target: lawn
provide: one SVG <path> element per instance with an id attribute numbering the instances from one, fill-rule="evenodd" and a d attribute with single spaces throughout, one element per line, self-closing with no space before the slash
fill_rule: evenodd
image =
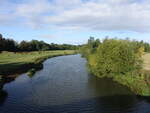
<path id="1" fill-rule="evenodd" d="M 26 71 L 30 69 L 31 68 L 36 68 L 41 67 L 41 63 L 46 59 L 52 57 L 59 56 L 63 55 L 74 54 L 74 50 L 61 50 L 59 51 L 47 51 L 25 52 L 18 53 L 8 52 L 4 52 L 0 53 L 0 75 L 8 75 L 17 73 L 21 73 Z"/>

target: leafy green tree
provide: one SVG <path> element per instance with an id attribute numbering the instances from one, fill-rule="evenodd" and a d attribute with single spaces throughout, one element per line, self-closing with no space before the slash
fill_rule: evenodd
<path id="1" fill-rule="evenodd" d="M 17 42 L 16 42 L 12 39 L 7 39 L 3 38 L 3 37 L 0 33 L 0 51 L 16 51 L 17 49 Z"/>
<path id="2" fill-rule="evenodd" d="M 108 39 L 107 41 L 105 40 L 102 44 L 101 43 L 97 49 L 96 53 L 94 54 L 89 55 L 89 65 L 91 69 L 93 72 L 94 73 L 99 76 L 106 74 L 115 74 L 113 75 L 120 74 L 125 74 L 126 72 L 130 72 L 141 68 L 141 62 L 140 58 L 135 52 L 131 42 L 124 40 Z"/>
<path id="3" fill-rule="evenodd" d="M 88 58 L 89 55 L 95 53 L 97 48 L 101 43 L 99 39 L 96 39 L 95 41 L 94 37 L 90 37 L 87 43 L 87 44 L 81 46 L 83 47 L 80 47 L 80 50 L 82 54 L 82 56 Z"/>
<path id="4" fill-rule="evenodd" d="M 0 33 L 0 53 L 3 49 L 3 37 Z"/>
<path id="5" fill-rule="evenodd" d="M 22 51 L 29 51 L 30 49 L 30 44 L 28 42 L 24 41 L 22 41 L 19 45 L 19 49 Z"/>

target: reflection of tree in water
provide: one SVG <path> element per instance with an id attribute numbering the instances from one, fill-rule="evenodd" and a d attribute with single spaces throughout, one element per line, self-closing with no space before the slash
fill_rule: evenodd
<path id="1" fill-rule="evenodd" d="M 8 95 L 9 94 L 5 91 L 1 89 L 0 92 L 0 106 L 3 105 L 3 104 L 5 101 Z"/>
<path id="2" fill-rule="evenodd" d="M 138 100 L 139 98 L 142 102 L 144 100 L 148 103 L 150 103 L 150 96 L 138 96 Z"/>
<path id="3" fill-rule="evenodd" d="M 3 105 L 3 104 L 5 101 L 8 95 L 8 93 L 7 92 L 3 90 L 3 87 L 5 83 L 4 80 L 1 80 L 0 83 L 0 106 Z"/>
<path id="4" fill-rule="evenodd" d="M 129 95 L 115 95 L 113 96 L 106 96 L 97 98 L 97 105 L 96 103 L 97 108 L 98 108 L 105 113 L 105 112 L 108 113 L 114 113 L 112 112 L 117 113 L 128 113 L 131 109 L 131 111 L 134 110 L 132 111 L 137 110 L 134 108 L 138 107 L 137 108 L 140 106 L 136 106 L 138 102 L 138 99 L 137 101 L 136 97 Z"/>
<path id="5" fill-rule="evenodd" d="M 127 113 L 128 111 L 133 109 L 137 107 L 136 106 L 139 100 L 137 99 L 136 95 L 133 94 L 128 88 L 113 81 L 109 79 L 103 78 L 101 78 L 101 79 L 94 76 L 91 76 L 89 79 L 88 83 L 90 88 L 93 89 L 96 94 L 100 96 L 97 96 L 96 99 L 96 105 L 99 110 L 107 113 L 112 113 L 113 111 L 118 113 Z"/>
<path id="6" fill-rule="evenodd" d="M 130 89 L 118 83 L 113 81 L 113 80 L 106 78 L 99 78 L 93 75 L 89 75 L 88 85 L 89 89 L 93 89 L 94 93 L 98 95 L 99 96 L 106 96 L 121 95 L 134 95 L 133 92 L 130 91 Z"/>

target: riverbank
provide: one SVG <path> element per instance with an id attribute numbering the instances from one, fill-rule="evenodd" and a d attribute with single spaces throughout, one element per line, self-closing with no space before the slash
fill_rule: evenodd
<path id="1" fill-rule="evenodd" d="M 150 96 L 150 84 L 147 83 L 144 78 L 138 76 L 136 77 L 132 77 L 129 75 L 128 75 L 121 77 L 119 75 L 114 77 L 113 76 L 113 80 L 128 87 L 136 94 L 142 96 Z"/>
<path id="2" fill-rule="evenodd" d="M 124 75 L 118 75 L 120 74 L 113 76 L 115 75 L 102 75 L 104 76 L 97 74 L 93 74 L 100 78 L 106 77 L 111 78 L 115 81 L 130 88 L 132 92 L 133 91 L 136 94 L 140 96 L 150 96 L 150 53 L 145 53 L 142 57 L 143 61 L 142 70 L 141 70 L 137 72 L 134 72 L 130 73 L 132 72 L 127 73 Z M 92 73 L 93 69 L 91 66 L 89 66 L 91 74 Z"/>
<path id="3" fill-rule="evenodd" d="M 89 69 L 92 74 L 97 76 L 101 78 L 104 77 L 110 78 L 119 83 L 129 87 L 136 95 L 146 96 L 150 96 L 150 53 L 148 53 L 147 46 L 143 43 L 126 39 L 125 40 L 121 39 L 104 39 L 101 43 L 98 39 L 94 40 L 94 38 L 89 38 L 88 43 L 83 46 L 80 50 L 82 54 L 87 60 Z"/>
<path id="4" fill-rule="evenodd" d="M 37 70 L 40 69 L 42 69 L 43 65 L 42 62 L 47 59 L 53 57 L 65 55 L 75 54 L 75 51 L 73 50 L 61 50 L 59 51 L 47 51 L 25 52 L 18 53 L 10 52 L 2 52 L 0 55 L 0 75 L 4 77 L 13 77 L 17 76 L 17 75 L 28 71 L 33 68 Z"/>
<path id="5" fill-rule="evenodd" d="M 135 75 L 133 76 L 131 76 L 131 73 L 127 73 L 126 76 L 114 76 L 114 78 L 113 79 L 118 82 L 129 87 L 132 91 L 139 95 L 146 96 L 150 96 L 150 53 L 146 53 L 142 56 L 143 62 L 143 66 L 142 70 L 139 71 L 139 73 L 135 73 Z"/>
<path id="6" fill-rule="evenodd" d="M 132 92 L 133 91 L 136 95 L 141 96 L 150 96 L 150 83 L 146 81 L 148 81 L 148 79 L 144 79 L 146 78 L 142 76 L 138 76 L 134 75 L 136 76 L 131 76 L 131 73 L 129 73 L 125 75 L 116 75 L 111 77 L 106 75 L 104 76 L 95 75 L 100 78 L 101 78 L 105 77 L 110 78 L 115 81 L 121 84 L 130 88 Z"/>

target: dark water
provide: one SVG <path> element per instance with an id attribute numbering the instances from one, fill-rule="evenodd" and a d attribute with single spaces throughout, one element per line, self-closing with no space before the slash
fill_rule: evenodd
<path id="1" fill-rule="evenodd" d="M 0 113 L 150 113 L 150 102 L 149 97 L 146 98 L 142 97 L 138 97 L 133 94 L 129 89 L 109 79 L 103 78 L 105 79 L 100 79 L 88 74 L 86 67 L 86 63 L 85 59 L 81 58 L 80 55 L 71 55 L 67 56 L 63 56 L 50 59 L 44 62 L 44 69 L 38 72 L 32 77 L 30 77 L 25 74 L 23 74 L 10 83 L 5 84 L 0 92 Z"/>

